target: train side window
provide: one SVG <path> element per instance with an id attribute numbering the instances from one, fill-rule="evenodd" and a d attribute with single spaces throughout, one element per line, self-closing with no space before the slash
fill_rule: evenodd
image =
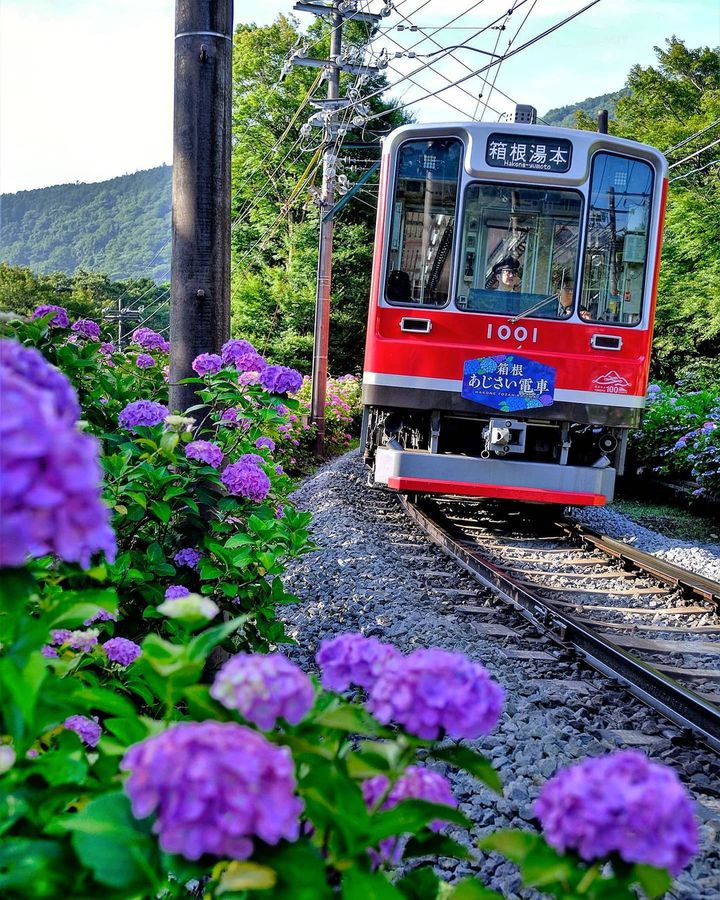
<path id="1" fill-rule="evenodd" d="M 446 305 L 449 293 L 462 143 L 457 139 L 444 138 L 440 139 L 409 141 L 401 146 L 398 154 L 395 190 L 392 213 L 385 292 L 388 303 L 439 307 Z"/>
<path id="2" fill-rule="evenodd" d="M 583 202 L 577 190 L 474 182 L 468 186 L 465 195 L 456 302 L 459 309 L 471 312 L 538 318 L 569 320 L 572 315 L 578 266 L 579 236 Z"/>
<path id="3" fill-rule="evenodd" d="M 648 244 L 648 232 L 653 184 L 653 168 L 646 162 L 600 151 L 593 159 L 590 190 L 589 216 L 579 317 L 589 322 L 603 322 L 619 325 L 637 325 L 642 319 L 642 304 Z"/>

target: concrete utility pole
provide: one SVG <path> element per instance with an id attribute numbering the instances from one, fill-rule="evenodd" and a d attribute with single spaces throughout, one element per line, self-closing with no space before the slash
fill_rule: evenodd
<path id="1" fill-rule="evenodd" d="M 229 336 L 230 322 L 231 121 L 233 0 L 176 0 L 174 124 L 172 210 L 170 409 L 182 411 L 196 402 L 194 385 L 177 385 L 178 380 L 193 376 L 191 364 L 196 356 L 205 352 L 217 352 Z"/>
<path id="2" fill-rule="evenodd" d="M 334 218 L 325 215 L 334 205 L 336 165 L 336 156 L 333 148 L 335 115 L 331 114 L 328 118 L 324 133 L 323 177 L 320 210 L 320 222 L 312 372 L 311 419 L 317 429 L 315 451 L 316 457 L 322 457 L 324 451 L 325 433 L 325 411 L 328 365 L 328 359 Z M 338 61 L 341 57 L 343 17 L 338 13 L 333 11 L 330 53 L 330 60 Z M 337 101 L 339 97 L 339 70 L 336 64 L 329 68 L 327 95 L 328 101 Z"/>

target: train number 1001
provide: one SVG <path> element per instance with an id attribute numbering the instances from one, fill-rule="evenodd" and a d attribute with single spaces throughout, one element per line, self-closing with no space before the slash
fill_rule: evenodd
<path id="1" fill-rule="evenodd" d="M 495 335 L 498 340 L 505 341 L 512 340 L 518 343 L 522 343 L 526 341 L 530 338 L 530 343 L 537 343 L 537 328 L 532 328 L 531 333 L 525 326 L 519 326 L 512 328 L 508 325 L 502 325 L 498 327 Z M 493 338 L 493 323 L 488 323 L 487 337 L 489 340 Z"/>

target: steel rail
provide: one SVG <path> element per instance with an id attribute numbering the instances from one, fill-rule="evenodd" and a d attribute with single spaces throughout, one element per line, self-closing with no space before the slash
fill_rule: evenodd
<path id="1" fill-rule="evenodd" d="M 576 523 L 558 522 L 559 526 L 571 537 L 593 546 L 607 554 L 632 565 L 666 583 L 720 605 L 720 583 L 683 569 L 671 563 L 601 533 L 590 527 Z"/>
<path id="2" fill-rule="evenodd" d="M 572 646 L 591 666 L 605 675 L 619 680 L 634 695 L 680 727 L 687 729 L 720 754 L 720 708 L 604 638 L 555 608 L 550 602 L 533 593 L 479 553 L 468 547 L 469 542 L 459 528 L 450 523 L 440 524 L 435 515 L 424 507 L 422 500 L 414 501 L 400 494 L 400 502 L 407 515 L 423 529 L 438 545 L 481 583 L 514 607 L 527 619 L 563 646 Z"/>

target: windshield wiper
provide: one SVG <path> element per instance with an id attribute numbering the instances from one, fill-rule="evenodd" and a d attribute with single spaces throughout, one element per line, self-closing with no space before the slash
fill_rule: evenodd
<path id="1" fill-rule="evenodd" d="M 553 300 L 559 300 L 559 294 L 555 294 L 544 298 L 522 312 L 514 316 L 509 319 L 510 323 L 512 324 L 525 317 L 540 308 L 547 303 Z"/>

